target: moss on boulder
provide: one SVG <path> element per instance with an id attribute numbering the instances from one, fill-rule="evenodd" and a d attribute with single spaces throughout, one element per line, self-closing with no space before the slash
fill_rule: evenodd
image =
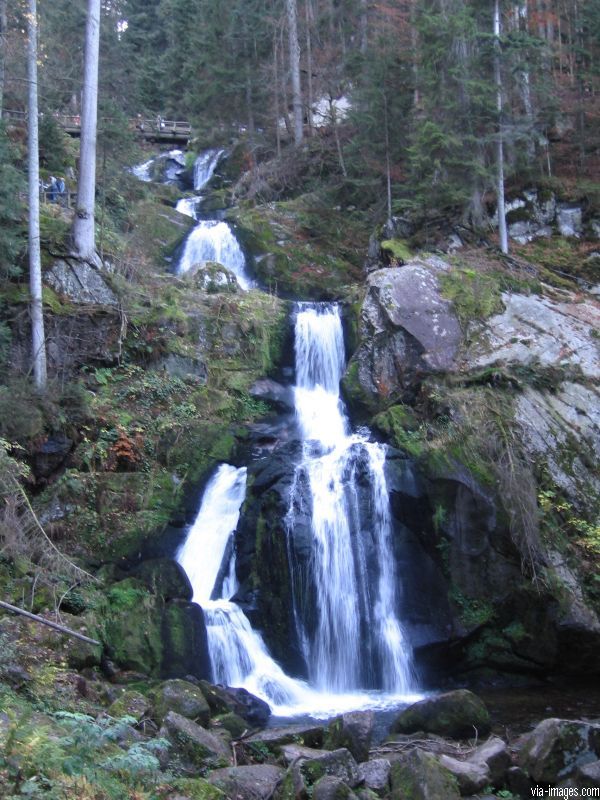
<path id="1" fill-rule="evenodd" d="M 490 720 L 489 713 L 482 700 L 470 691 L 462 689 L 425 699 L 408 707 L 397 717 L 392 726 L 392 732 L 405 734 L 423 731 L 457 739 L 485 735 L 490 731 Z"/>

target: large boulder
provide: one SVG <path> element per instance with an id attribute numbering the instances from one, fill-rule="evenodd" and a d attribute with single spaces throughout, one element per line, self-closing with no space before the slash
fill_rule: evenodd
<path id="1" fill-rule="evenodd" d="M 86 262 L 73 259 L 56 260 L 51 268 L 44 273 L 44 281 L 59 294 L 65 296 L 74 303 L 82 305 L 107 306 L 117 307 L 119 303 L 118 298 L 108 284 L 103 274 L 96 268 Z"/>
<path id="2" fill-rule="evenodd" d="M 443 800 L 459 800 L 460 794 L 456 779 L 447 769 L 443 767 L 433 755 L 416 748 L 392 764 L 391 771 L 391 800 Z"/>
<path id="3" fill-rule="evenodd" d="M 267 728 L 245 739 L 244 744 L 251 749 L 267 749 L 274 753 L 278 753 L 283 745 L 297 743 L 309 748 L 322 748 L 324 737 L 324 730 L 322 726 L 314 724 L 310 725 L 299 724 L 280 727 Z"/>
<path id="4" fill-rule="evenodd" d="M 318 780 L 315 784 L 312 791 L 312 800 L 352 800 L 357 797 L 352 791 L 348 785 L 339 778 L 327 775 Z"/>
<path id="5" fill-rule="evenodd" d="M 190 765 L 194 768 L 217 768 L 222 767 L 230 763 L 230 752 L 221 739 L 190 720 L 173 711 L 169 711 L 163 721 L 159 734 L 171 742 L 175 750 L 186 764 Z"/>
<path id="6" fill-rule="evenodd" d="M 400 713 L 392 725 L 392 732 L 406 734 L 422 731 L 458 739 L 484 735 L 490 731 L 490 720 L 489 713 L 482 700 L 470 691 L 462 689 L 427 698 L 412 705 Z"/>
<path id="7" fill-rule="evenodd" d="M 572 776 L 578 768 L 597 760 L 600 755 L 600 725 L 581 721 L 550 718 L 539 723 L 532 732 L 521 739 L 518 755 L 518 763 L 531 777 L 536 783 L 553 784 Z"/>
<path id="8" fill-rule="evenodd" d="M 368 761 L 374 722 L 374 711 L 356 711 L 343 714 L 336 718 L 329 724 L 326 741 L 327 746 L 334 749 L 346 747 L 358 762 Z"/>
<path id="9" fill-rule="evenodd" d="M 187 575 L 181 566 L 174 559 L 160 558 L 143 561 L 133 572 L 133 575 L 147 586 L 150 591 L 167 601 L 175 598 L 192 601 L 193 589 Z"/>
<path id="10" fill-rule="evenodd" d="M 476 793 L 486 786 L 490 784 L 490 771 L 486 764 L 462 760 L 443 754 L 439 758 L 439 763 L 451 773 L 455 777 L 462 795 L 471 795 Z"/>
<path id="11" fill-rule="evenodd" d="M 224 792 L 225 796 L 237 800 L 267 800 L 273 796 L 277 786 L 286 772 L 282 768 L 273 765 L 263 764 L 256 765 L 233 767 L 218 769 L 211 772 L 208 778 L 209 782 Z"/>
<path id="12" fill-rule="evenodd" d="M 243 689 L 210 684 L 208 681 L 202 680 L 199 684 L 213 714 L 221 714 L 234 713 L 246 721 L 252 727 L 264 727 L 267 723 L 271 713 L 270 708 L 266 702 Z"/>
<path id="13" fill-rule="evenodd" d="M 451 370 L 455 365 L 462 336 L 461 329 L 450 302 L 442 297 L 437 278 L 438 273 L 448 270 L 449 264 L 432 256 L 412 260 L 402 267 L 380 269 L 369 275 L 366 295 L 361 314 L 361 345 L 352 360 L 344 380 L 344 388 L 350 399 L 355 401 L 366 400 L 368 405 L 388 404 L 416 386 L 417 380 L 427 373 Z"/>
<path id="14" fill-rule="evenodd" d="M 163 682 L 155 691 L 153 697 L 153 718 L 160 724 L 169 712 L 173 711 L 180 715 L 193 720 L 204 726 L 208 725 L 210 718 L 210 708 L 200 688 L 185 680 L 174 679 Z"/>
<path id="15" fill-rule="evenodd" d="M 359 778 L 362 785 L 380 797 L 384 797 L 388 794 L 390 782 L 391 763 L 386 759 L 381 758 L 379 759 L 374 759 L 360 763 L 358 767 L 359 773 Z"/>
<path id="16" fill-rule="evenodd" d="M 482 745 L 476 748 L 469 756 L 467 760 L 471 763 L 485 765 L 489 772 L 490 783 L 495 786 L 503 784 L 507 770 L 511 767 L 512 759 L 507 745 L 503 740 L 496 736 L 492 736 Z"/>
<path id="17" fill-rule="evenodd" d="M 331 775 L 341 779 L 351 787 L 357 786 L 360 781 L 357 764 L 353 756 L 345 747 L 332 751 L 317 750 L 297 745 L 285 745 L 281 748 L 283 760 L 289 764 L 297 763 L 307 784 L 312 785 L 324 775 Z"/>

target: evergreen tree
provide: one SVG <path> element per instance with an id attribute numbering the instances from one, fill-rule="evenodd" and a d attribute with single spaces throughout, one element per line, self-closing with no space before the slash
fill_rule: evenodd
<path id="1" fill-rule="evenodd" d="M 23 224 L 23 206 L 19 199 L 25 187 L 22 173 L 17 167 L 15 150 L 7 136 L 5 123 L 0 120 L 0 279 L 4 280 L 19 274 L 18 260 L 25 247 L 25 230 Z"/>

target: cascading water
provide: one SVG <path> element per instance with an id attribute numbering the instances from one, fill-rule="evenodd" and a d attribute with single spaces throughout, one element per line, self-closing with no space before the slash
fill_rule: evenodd
<path id="1" fill-rule="evenodd" d="M 192 231 L 188 237 L 177 268 L 178 275 L 188 271 L 194 266 L 208 262 L 215 262 L 221 264 L 234 273 L 241 288 L 247 290 L 253 287 L 253 282 L 246 273 L 246 260 L 239 244 L 227 223 L 214 220 L 202 220 Z"/>
<path id="2" fill-rule="evenodd" d="M 200 154 L 196 159 L 194 165 L 194 189 L 197 193 L 202 190 L 212 177 L 220 159 L 224 152 L 223 150 L 211 149 Z"/>
<path id="3" fill-rule="evenodd" d="M 206 488 L 198 516 L 177 556 L 194 587 L 194 600 L 202 606 L 206 621 L 213 680 L 227 685 L 241 686 L 270 703 L 275 714 L 294 715 L 305 713 L 323 717 L 349 709 L 384 706 L 417 697 L 412 690 L 410 652 L 395 614 L 397 592 L 391 547 L 391 526 L 384 470 L 385 452 L 382 446 L 369 442 L 366 433 L 350 434 L 338 388 L 345 362 L 340 316 L 335 306 L 299 306 L 296 319 L 296 409 L 303 445 L 303 458 L 296 471 L 286 523 L 291 538 L 296 514 L 305 511 L 305 497 L 309 498 L 313 538 L 310 581 L 295 581 L 294 613 L 309 672 L 310 683 L 288 677 L 270 655 L 263 640 L 231 598 L 238 592 L 233 539 L 245 493 L 246 470 L 221 464 Z M 303 618 L 303 593 L 317 591 L 318 620 L 310 627 Z M 367 515 L 360 511 L 357 484 L 360 471 L 368 476 Z"/>
<path id="4" fill-rule="evenodd" d="M 295 390 L 296 411 L 303 442 L 303 458 L 296 471 L 287 520 L 289 535 L 293 536 L 296 514 L 305 515 L 307 504 L 311 515 L 312 549 L 309 571 L 295 575 L 294 614 L 311 684 L 326 692 L 352 691 L 361 688 L 379 688 L 396 693 L 408 693 L 413 687 L 411 652 L 396 615 L 397 587 L 392 549 L 389 503 L 384 471 L 385 451 L 383 446 L 368 441 L 368 432 L 351 433 L 338 390 L 344 367 L 344 343 L 339 311 L 334 305 L 298 305 L 295 330 L 297 384 Z M 313 621 L 303 619 L 304 598 L 314 590 L 318 599 Z"/>

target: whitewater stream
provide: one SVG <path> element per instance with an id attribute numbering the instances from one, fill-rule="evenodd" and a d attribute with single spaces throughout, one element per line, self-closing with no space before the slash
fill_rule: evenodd
<path id="1" fill-rule="evenodd" d="M 395 613 L 398 585 L 391 546 L 391 523 L 384 471 L 385 447 L 369 442 L 367 432 L 351 433 L 339 393 L 339 382 L 345 365 L 341 319 L 337 306 L 324 304 L 298 304 L 295 327 L 296 378 L 295 397 L 296 414 L 304 455 L 297 467 L 286 522 L 292 536 L 295 514 L 305 512 L 304 499 L 308 487 L 312 528 L 311 584 L 318 597 L 318 621 L 313 634 L 307 632 L 302 616 L 302 581 L 294 581 L 294 615 L 309 677 L 308 683 L 288 676 L 273 659 L 259 633 L 253 630 L 242 610 L 231 600 L 238 588 L 235 572 L 234 534 L 245 495 L 246 469 L 223 464 L 217 469 L 205 491 L 197 518 L 176 557 L 192 581 L 194 600 L 205 609 L 213 681 L 244 688 L 268 702 L 276 716 L 304 715 L 325 718 L 341 711 L 362 708 L 382 708 L 417 699 L 410 649 Z M 367 464 L 369 487 L 368 519 L 363 519 L 356 500 L 358 463 Z M 365 539 L 372 540 L 376 563 L 366 563 Z"/>
<path id="2" fill-rule="evenodd" d="M 199 512 L 176 556 L 193 585 L 193 598 L 204 610 L 213 682 L 245 689 L 268 702 L 275 716 L 311 716 L 323 719 L 346 710 L 369 708 L 382 709 L 419 700 L 410 647 L 397 614 L 401 590 L 392 547 L 392 528 L 385 474 L 385 446 L 370 441 L 368 429 L 352 430 L 338 389 L 345 367 L 343 332 L 338 306 L 325 303 L 297 303 L 295 310 L 295 375 L 294 399 L 298 434 L 303 450 L 294 472 L 285 519 L 295 631 L 305 663 L 307 682 L 287 675 L 273 659 L 259 632 L 253 629 L 242 609 L 233 600 L 239 588 L 236 573 L 235 534 L 246 492 L 247 469 L 223 464 L 215 470 L 204 492 Z M 229 224 L 217 219 L 199 219 L 203 190 L 213 176 L 224 151 L 210 149 L 197 157 L 194 167 L 194 195 L 182 198 L 176 208 L 198 222 L 187 238 L 176 267 L 178 275 L 215 261 L 234 273 L 242 291 L 254 288 L 243 252 Z M 157 160 L 167 158 L 166 181 L 175 179 L 185 163 L 182 152 L 175 150 L 133 168 L 134 175 L 145 181 L 154 179 Z M 293 538 L 297 521 L 310 519 L 311 549 L 308 568 L 299 569 L 293 558 Z M 316 610 L 307 616 L 308 607 Z"/>

